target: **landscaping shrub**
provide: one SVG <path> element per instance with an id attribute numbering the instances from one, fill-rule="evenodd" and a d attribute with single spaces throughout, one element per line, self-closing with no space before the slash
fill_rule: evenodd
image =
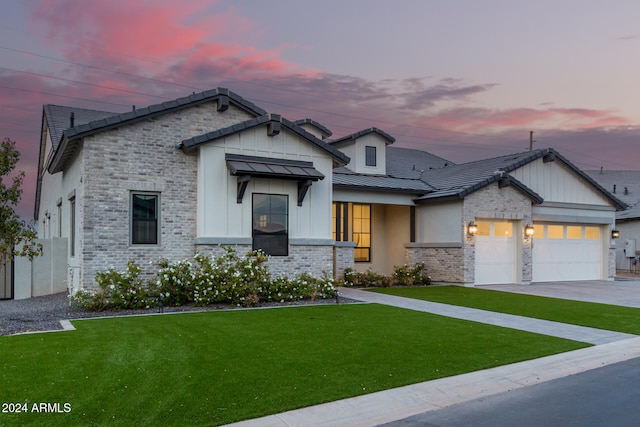
<path id="1" fill-rule="evenodd" d="M 343 284 L 344 286 L 363 287 L 379 287 L 402 286 L 427 285 L 431 283 L 430 277 L 426 275 L 425 266 L 422 262 L 411 266 L 407 265 L 394 267 L 394 272 L 389 276 L 379 274 L 369 270 L 361 273 L 349 268 L 345 269 Z"/>
<path id="2" fill-rule="evenodd" d="M 116 309 L 135 309 L 148 308 L 149 289 L 145 285 L 144 281 L 139 277 L 143 270 L 133 260 L 129 260 L 125 271 L 120 272 L 113 268 L 113 267 L 104 272 L 98 272 L 96 275 L 97 290 L 79 290 L 76 294 L 71 297 L 73 302 L 90 311 L 101 311 L 107 308 Z"/>
<path id="3" fill-rule="evenodd" d="M 194 281 L 195 277 L 192 270 L 192 262 L 185 260 L 175 263 L 171 263 L 167 260 L 161 260 L 157 265 L 161 268 L 157 273 L 158 280 L 156 284 L 160 299 L 161 297 L 164 306 L 179 306 L 187 303 L 193 301 Z"/>
<path id="4" fill-rule="evenodd" d="M 315 278 L 305 272 L 292 280 L 285 275 L 272 279 L 267 264 L 268 256 L 260 251 L 251 251 L 243 257 L 239 256 L 233 248 L 225 247 L 225 253 L 215 258 L 199 254 L 194 257 L 195 263 L 188 260 L 173 262 L 166 260 L 159 261 L 155 280 L 145 285 L 139 276 L 143 270 L 131 260 L 126 272 L 118 272 L 112 268 L 96 274 L 97 291 L 79 290 L 72 299 L 85 309 L 99 311 L 106 309 L 144 308 L 155 304 L 156 299 L 160 298 L 164 306 L 178 306 L 186 304 L 201 306 L 217 303 L 227 303 L 247 307 L 257 306 L 261 301 L 270 302 L 290 302 L 308 299 L 320 299 L 333 298 L 335 294 L 334 280 L 325 275 L 323 278 Z M 155 301 L 149 304 L 151 297 Z"/>

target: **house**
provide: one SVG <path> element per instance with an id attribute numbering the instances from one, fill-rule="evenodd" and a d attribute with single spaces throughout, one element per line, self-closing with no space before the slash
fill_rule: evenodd
<path id="1" fill-rule="evenodd" d="M 619 232 L 619 243 L 616 248 L 616 269 L 620 271 L 640 272 L 640 261 L 638 257 L 640 253 L 640 171 L 628 170 L 602 170 L 596 171 L 584 171 L 591 177 L 615 196 L 631 207 L 616 214 L 616 227 Z"/>
<path id="2" fill-rule="evenodd" d="M 91 287 L 96 273 L 112 266 L 121 269 L 130 258 L 145 266 L 160 259 L 190 259 L 197 253 L 218 253 L 228 244 L 242 251 L 259 248 L 270 254 L 269 266 L 274 272 L 341 275 L 346 267 L 389 274 L 397 264 L 424 262 L 434 280 L 470 285 L 488 283 L 527 283 L 534 281 L 610 279 L 614 276 L 611 231 L 615 223 L 615 212 L 626 206 L 551 148 L 458 165 L 423 151 L 392 146 L 396 139 L 378 128 L 371 128 L 334 140 L 328 128 L 310 119 L 291 121 L 266 111 L 227 89 L 219 88 L 120 114 L 52 105 L 43 107 L 35 215 L 39 225 L 39 238 L 49 244 L 47 263 L 52 289 Z"/>
<path id="3" fill-rule="evenodd" d="M 392 147 L 393 137 L 373 128 L 331 142 L 350 156 L 353 164 L 334 170 L 334 225 L 336 245 L 341 241 L 356 242 L 355 270 L 371 269 L 388 274 L 397 264 L 424 262 L 433 280 L 471 285 L 576 280 L 613 280 L 615 248 L 611 233 L 615 223 L 615 212 L 626 206 L 553 149 L 537 150 L 457 165 L 424 152 Z"/>

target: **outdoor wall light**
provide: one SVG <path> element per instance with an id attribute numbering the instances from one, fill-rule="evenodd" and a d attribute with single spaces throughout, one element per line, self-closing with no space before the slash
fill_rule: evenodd
<path id="1" fill-rule="evenodd" d="M 478 231 L 478 227 L 475 223 L 475 222 L 472 221 L 468 224 L 467 231 L 470 236 L 475 236 Z"/>
<path id="2" fill-rule="evenodd" d="M 527 224 L 524 229 L 524 233 L 527 238 L 529 238 L 533 236 L 534 234 L 534 228 L 531 224 Z"/>
<path id="3" fill-rule="evenodd" d="M 620 237 L 620 232 L 618 230 L 614 229 L 612 229 L 611 233 L 611 237 L 612 239 L 616 239 Z"/>

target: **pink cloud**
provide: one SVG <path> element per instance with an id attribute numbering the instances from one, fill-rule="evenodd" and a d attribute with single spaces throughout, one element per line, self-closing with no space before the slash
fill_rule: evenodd
<path id="1" fill-rule="evenodd" d="M 231 76 L 241 70 L 243 76 L 250 76 L 252 72 L 261 73 L 276 73 L 301 68 L 279 58 L 282 49 L 291 48 L 294 44 L 284 44 L 279 49 L 260 50 L 248 44 L 224 42 L 233 34 L 241 39 L 254 30 L 253 24 L 231 7 L 223 10 L 206 0 L 183 2 L 167 1 L 129 1 L 124 9 L 121 2 L 95 2 L 88 8 L 83 0 L 42 0 L 33 11 L 34 25 L 45 29 L 55 48 L 62 41 L 65 56 L 71 60 L 96 64 L 104 64 L 110 68 L 157 74 L 172 67 L 189 70 L 206 66 L 221 60 L 237 68 L 230 70 Z"/>

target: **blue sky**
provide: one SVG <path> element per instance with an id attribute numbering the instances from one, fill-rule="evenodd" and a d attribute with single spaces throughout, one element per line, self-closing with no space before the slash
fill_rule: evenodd
<path id="1" fill-rule="evenodd" d="M 0 136 L 15 139 L 24 155 L 20 167 L 27 172 L 22 210 L 28 213 L 33 205 L 42 105 L 47 103 L 120 112 L 218 86 L 227 87 L 269 111 L 283 114 L 291 120 L 309 117 L 329 127 L 336 138 L 374 125 L 396 137 L 398 146 L 424 149 L 456 163 L 528 150 L 529 131 L 534 131 L 535 148 L 553 147 L 582 169 L 640 169 L 638 78 L 640 74 L 640 1 L 557 0 L 532 2 L 487 0 L 483 1 L 303 1 L 281 0 L 264 1 L 76 0 L 3 0 L 0 18 Z"/>

